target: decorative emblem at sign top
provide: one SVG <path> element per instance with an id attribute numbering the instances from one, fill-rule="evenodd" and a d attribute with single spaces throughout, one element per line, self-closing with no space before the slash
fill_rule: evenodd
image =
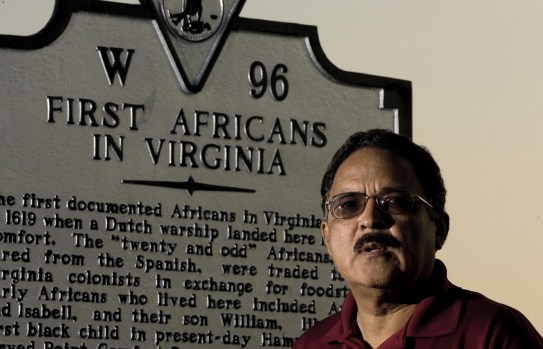
<path id="1" fill-rule="evenodd" d="M 143 4 L 149 7 L 155 19 L 154 24 L 161 41 L 165 46 L 176 75 L 179 79 L 182 88 L 186 91 L 195 93 L 201 90 L 220 52 L 229 33 L 233 22 L 240 12 L 246 0 L 139 0 Z"/>
<path id="2" fill-rule="evenodd" d="M 165 20 L 174 32 L 186 40 L 196 42 L 205 40 L 217 32 L 220 27 L 224 14 L 224 7 L 223 0 L 161 0 L 162 10 Z"/>

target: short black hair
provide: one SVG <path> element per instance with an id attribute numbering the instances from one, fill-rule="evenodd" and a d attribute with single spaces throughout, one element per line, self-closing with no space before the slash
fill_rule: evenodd
<path id="1" fill-rule="evenodd" d="M 358 150 L 365 148 L 377 148 L 387 150 L 396 155 L 410 162 L 426 196 L 426 198 L 434 208 L 434 213 L 441 217 L 445 217 L 445 203 L 446 191 L 441 173 L 441 170 L 427 148 L 416 144 L 408 137 L 400 135 L 388 130 L 378 129 L 373 129 L 365 131 L 354 133 L 346 141 L 337 151 L 333 157 L 324 175 L 321 186 L 322 207 L 325 211 L 325 205 L 337 171 L 340 166 L 350 155 Z"/>

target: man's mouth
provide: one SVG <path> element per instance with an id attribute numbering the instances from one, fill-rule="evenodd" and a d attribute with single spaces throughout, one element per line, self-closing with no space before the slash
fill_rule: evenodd
<path id="1" fill-rule="evenodd" d="M 363 253 L 371 253 L 386 252 L 390 248 L 394 248 L 401 247 L 401 243 L 393 236 L 389 234 L 385 233 L 368 233 L 359 238 L 356 242 L 354 246 L 354 250 L 356 254 Z"/>
<path id="2" fill-rule="evenodd" d="M 360 252 L 368 252 L 366 253 L 373 252 L 384 251 L 388 248 L 387 247 L 377 243 L 369 243 L 363 245 Z"/>

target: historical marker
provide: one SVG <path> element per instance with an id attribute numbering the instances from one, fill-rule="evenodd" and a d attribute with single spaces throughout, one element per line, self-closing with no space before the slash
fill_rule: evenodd
<path id="1" fill-rule="evenodd" d="M 411 135 L 411 91 L 410 82 L 339 70 L 327 60 L 319 44 L 316 27 L 239 18 L 243 0 L 155 0 L 138 5 L 68 0 L 58 1 L 53 18 L 43 31 L 31 37 L 0 36 L 1 102 L 0 191 L 0 338 L 15 348 L 231 348 L 290 347 L 296 337 L 316 321 L 337 310 L 347 290 L 320 241 L 320 179 L 332 154 L 353 130 L 382 127 Z"/>

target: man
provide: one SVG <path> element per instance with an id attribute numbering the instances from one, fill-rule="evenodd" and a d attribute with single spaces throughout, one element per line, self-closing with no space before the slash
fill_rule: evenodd
<path id="1" fill-rule="evenodd" d="M 327 250 L 351 290 L 343 303 L 341 311 L 318 323 L 299 338 L 293 348 L 339 348 L 492 349 L 496 348 L 533 349 L 543 348 L 543 339 L 525 317 L 516 310 L 493 301 L 477 293 L 464 290 L 448 282 L 445 265 L 435 258 L 436 251 L 442 248 L 448 234 L 449 218 L 444 208 L 446 192 L 438 165 L 427 150 L 405 137 L 381 129 L 353 134 L 334 156 L 324 176 L 321 189 L 325 217 L 321 225 L 321 230 Z"/>

